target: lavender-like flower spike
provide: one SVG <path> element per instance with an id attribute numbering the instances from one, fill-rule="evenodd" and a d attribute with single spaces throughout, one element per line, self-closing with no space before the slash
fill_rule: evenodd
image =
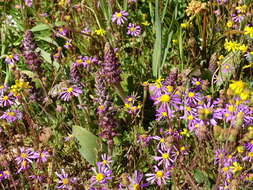
<path id="1" fill-rule="evenodd" d="M 22 47 L 23 55 L 24 55 L 26 64 L 28 65 L 30 69 L 37 72 L 37 73 L 41 73 L 41 67 L 40 67 L 42 63 L 42 59 L 41 59 L 39 54 L 35 51 L 37 47 L 35 43 L 33 38 L 33 34 L 32 31 L 29 30 L 25 32 L 25 34 L 24 39 L 22 43 Z"/>
<path id="2" fill-rule="evenodd" d="M 115 130 L 117 127 L 117 123 L 114 117 L 116 112 L 114 108 L 110 99 L 109 93 L 106 88 L 106 84 L 105 77 L 101 71 L 96 72 L 96 82 L 95 84 L 97 97 L 98 95 L 97 101 L 99 105 L 97 113 L 98 113 L 99 119 L 99 125 L 102 129 L 102 131 L 100 134 L 101 137 L 107 139 L 109 145 L 112 146 L 113 144 L 113 137 L 117 135 L 116 130 Z"/>
<path id="3" fill-rule="evenodd" d="M 114 49 L 111 47 L 109 43 L 106 43 L 104 50 L 104 63 L 102 63 L 102 70 L 104 77 L 105 78 L 106 78 L 109 84 L 116 84 L 120 82 L 121 80 L 120 76 L 121 72 L 120 65 L 116 56 L 115 53 Z"/>

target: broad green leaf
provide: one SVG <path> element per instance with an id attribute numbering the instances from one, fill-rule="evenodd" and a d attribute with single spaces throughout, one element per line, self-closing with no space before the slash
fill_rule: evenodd
<path id="1" fill-rule="evenodd" d="M 50 26 L 46 24 L 39 24 L 35 26 L 31 29 L 32 32 L 36 32 L 50 29 Z"/>
<path id="2" fill-rule="evenodd" d="M 98 137 L 93 134 L 86 129 L 76 125 L 72 127 L 73 131 L 73 134 L 77 139 L 78 140 L 81 147 L 80 147 L 79 151 L 82 156 L 91 164 L 95 164 L 95 163 L 97 159 L 97 150 L 98 150 L 100 146 L 98 143 Z"/>
<path id="3" fill-rule="evenodd" d="M 51 57 L 50 53 L 47 52 L 40 48 L 37 48 L 40 52 L 41 55 L 46 62 L 51 63 L 52 63 Z M 53 60 L 53 65 L 56 69 L 57 70 L 58 70 L 60 66 L 58 62 L 54 61 Z"/>
<path id="4" fill-rule="evenodd" d="M 58 47 L 59 46 L 56 41 L 52 39 L 52 38 L 47 36 L 47 37 L 40 36 L 36 36 L 36 39 L 45 41 L 54 45 Z"/>

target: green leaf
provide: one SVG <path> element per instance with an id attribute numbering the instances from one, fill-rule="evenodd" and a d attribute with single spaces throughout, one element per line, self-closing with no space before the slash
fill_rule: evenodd
<path id="1" fill-rule="evenodd" d="M 154 47 L 153 54 L 152 67 L 153 75 L 155 78 L 159 78 L 160 74 L 161 58 L 162 49 L 161 51 L 162 38 L 161 23 L 159 12 L 159 0 L 156 0 L 155 7 L 155 27 L 156 37 Z"/>
<path id="2" fill-rule="evenodd" d="M 51 63 L 52 63 L 51 57 L 50 53 L 47 52 L 40 48 L 37 48 L 40 52 L 41 55 L 46 62 Z M 60 66 L 58 62 L 54 61 L 53 60 L 53 65 L 56 69 L 57 70 L 58 70 Z"/>
<path id="3" fill-rule="evenodd" d="M 59 46 L 56 41 L 52 39 L 52 38 L 47 36 L 47 37 L 40 36 L 36 36 L 36 39 L 45 41 L 54 45 L 58 47 L 59 47 Z"/>
<path id="4" fill-rule="evenodd" d="M 46 24 L 39 24 L 35 26 L 31 29 L 32 32 L 36 32 L 50 29 L 50 26 Z"/>
<path id="5" fill-rule="evenodd" d="M 80 153 L 89 163 L 94 165 L 97 159 L 97 152 L 100 147 L 99 143 L 98 145 L 98 140 L 99 138 L 84 128 L 75 125 L 72 129 L 73 129 L 73 134 L 77 139 L 78 140 L 81 147 L 80 147 L 79 151 Z M 105 150 L 105 145 L 104 148 Z"/>

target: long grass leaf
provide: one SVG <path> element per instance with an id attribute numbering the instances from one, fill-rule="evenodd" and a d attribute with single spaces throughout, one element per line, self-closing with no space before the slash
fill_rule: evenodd
<path id="1" fill-rule="evenodd" d="M 153 53 L 152 68 L 153 76 L 157 78 L 161 77 L 160 76 L 160 72 L 161 58 L 161 53 L 162 35 L 161 22 L 159 12 L 159 0 L 156 0 L 155 5 L 155 27 L 156 37 L 154 47 Z"/>

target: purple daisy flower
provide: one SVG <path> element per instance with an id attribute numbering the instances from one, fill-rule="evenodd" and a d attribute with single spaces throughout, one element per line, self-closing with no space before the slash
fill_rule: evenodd
<path id="1" fill-rule="evenodd" d="M 145 175 L 147 178 L 146 180 L 152 184 L 157 183 L 158 186 L 160 186 L 164 184 L 166 184 L 166 180 L 168 180 L 170 176 L 170 172 L 165 170 L 161 170 L 156 166 L 154 166 L 155 172 L 156 173 L 149 173 Z"/>
<path id="2" fill-rule="evenodd" d="M 251 142 L 247 142 L 245 146 L 248 151 L 253 152 L 253 140 L 249 141 Z"/>
<path id="3" fill-rule="evenodd" d="M 92 67 L 90 66 L 94 66 L 93 65 L 98 63 L 98 61 L 96 57 L 90 57 L 86 56 L 83 58 L 84 64 L 83 62 L 84 67 L 88 70 Z"/>
<path id="4" fill-rule="evenodd" d="M 11 123 L 16 121 L 17 120 L 21 120 L 23 115 L 22 114 L 19 110 L 7 110 L 0 118 L 1 119 L 5 119 L 6 121 Z"/>
<path id="5" fill-rule="evenodd" d="M 191 91 L 187 93 L 186 96 L 186 104 L 190 106 L 190 107 L 198 105 L 199 101 L 201 101 L 201 99 L 200 94 L 192 91 Z"/>
<path id="6" fill-rule="evenodd" d="M 125 18 L 129 15 L 128 12 L 127 12 L 123 10 L 119 11 L 121 12 L 115 12 L 112 17 L 112 22 L 116 22 L 117 25 L 122 25 L 126 20 L 127 22 L 127 18 Z"/>
<path id="7" fill-rule="evenodd" d="M 137 142 L 138 143 L 145 147 L 145 146 L 149 145 L 149 144 L 152 139 L 152 137 L 145 134 L 141 134 L 143 135 L 138 135 L 138 139 Z"/>
<path id="8" fill-rule="evenodd" d="M 68 49 L 72 47 L 73 45 L 72 44 L 72 40 L 68 40 L 68 42 L 67 40 L 64 46 L 67 50 Z"/>
<path id="9" fill-rule="evenodd" d="M 157 112 L 156 114 L 156 118 L 157 116 L 156 120 L 159 121 L 163 119 L 170 118 L 170 119 L 174 117 L 173 112 L 174 114 L 174 111 L 170 109 L 168 109 L 168 107 L 163 106 L 159 106 L 161 107 L 155 111 Z"/>
<path id="10" fill-rule="evenodd" d="M 0 85 L 0 95 L 3 96 L 4 94 L 9 88 L 7 85 Z"/>
<path id="11" fill-rule="evenodd" d="M 16 54 L 12 55 L 10 55 L 6 56 L 5 61 L 7 64 L 15 65 L 19 60 L 19 56 Z"/>
<path id="12" fill-rule="evenodd" d="M 112 179 L 111 174 L 112 176 L 112 171 L 107 167 L 102 164 L 98 163 L 97 164 L 97 168 L 99 169 L 92 168 L 92 169 L 96 175 L 92 176 L 90 180 L 91 180 L 91 186 L 95 185 L 96 184 L 105 184 L 109 182 L 107 181 Z"/>
<path id="13" fill-rule="evenodd" d="M 63 27 L 59 27 L 57 31 L 59 33 L 55 34 L 58 36 L 63 35 L 61 36 L 67 36 L 68 30 L 67 29 Z M 59 34 L 60 34 L 61 35 L 59 35 Z"/>
<path id="14" fill-rule="evenodd" d="M 175 158 L 176 157 L 172 157 L 171 153 L 171 149 L 167 149 L 166 151 L 158 150 L 158 152 L 162 155 L 160 156 L 154 156 L 154 159 L 159 162 L 158 165 L 159 166 L 163 165 L 167 170 L 172 164 L 173 162 L 174 164 Z"/>
<path id="15" fill-rule="evenodd" d="M 59 178 L 58 180 L 58 184 L 57 188 L 60 189 L 70 189 L 68 190 L 72 189 L 72 184 L 76 183 L 77 179 L 78 178 L 70 178 L 68 174 L 64 171 L 64 170 L 63 168 L 61 173 L 56 172 L 57 177 Z"/>
<path id="16" fill-rule="evenodd" d="M 32 7 L 33 3 L 33 0 L 23 0 L 25 1 L 25 5 L 29 7 Z"/>
<path id="17" fill-rule="evenodd" d="M 138 36 L 141 34 L 141 26 L 131 23 L 129 23 L 128 28 L 127 34 L 133 36 L 137 37 Z"/>
<path id="18" fill-rule="evenodd" d="M 15 100 L 15 96 L 14 98 L 13 93 L 9 93 L 9 95 L 8 96 L 4 96 L 0 97 L 0 106 L 3 107 L 8 107 L 13 105 Z"/>
<path id="19" fill-rule="evenodd" d="M 9 179 L 11 176 L 11 174 L 9 170 L 6 170 L 2 172 L 4 176 L 4 179 Z"/>
<path id="20" fill-rule="evenodd" d="M 35 152 L 30 148 L 26 149 L 23 147 L 21 148 L 20 149 L 20 154 L 15 160 L 20 167 L 18 171 L 18 173 L 19 173 L 24 170 L 28 170 L 26 169 L 30 168 L 30 164 L 32 163 L 35 158 L 36 160 Z"/>
<path id="21" fill-rule="evenodd" d="M 136 170 L 135 171 L 132 177 L 128 177 L 128 178 L 130 182 L 130 184 L 128 186 L 129 190 L 140 190 L 144 188 L 142 187 L 147 187 L 149 184 L 148 183 L 142 184 L 143 174 L 140 172 Z"/>
<path id="22" fill-rule="evenodd" d="M 50 158 L 50 155 L 48 151 L 45 150 L 40 152 L 35 152 L 35 156 L 37 160 L 37 163 L 46 163 L 48 159 L 49 156 Z"/>
<path id="23" fill-rule="evenodd" d="M 82 91 L 79 87 L 73 86 L 72 86 L 68 88 L 63 88 L 63 92 L 61 92 L 59 96 L 62 100 L 66 101 L 70 101 L 70 99 L 74 96 L 76 97 L 80 95 L 81 93 L 82 95 Z"/>
<path id="24" fill-rule="evenodd" d="M 252 164 L 253 158 L 253 151 L 250 152 L 249 151 L 245 157 L 244 156 L 242 160 L 245 161 L 251 162 Z"/>
<path id="25" fill-rule="evenodd" d="M 101 156 L 102 160 L 103 161 L 99 163 L 101 164 L 109 168 L 110 168 L 110 164 L 113 162 L 112 157 L 107 155 L 108 154 L 102 154 Z"/>

